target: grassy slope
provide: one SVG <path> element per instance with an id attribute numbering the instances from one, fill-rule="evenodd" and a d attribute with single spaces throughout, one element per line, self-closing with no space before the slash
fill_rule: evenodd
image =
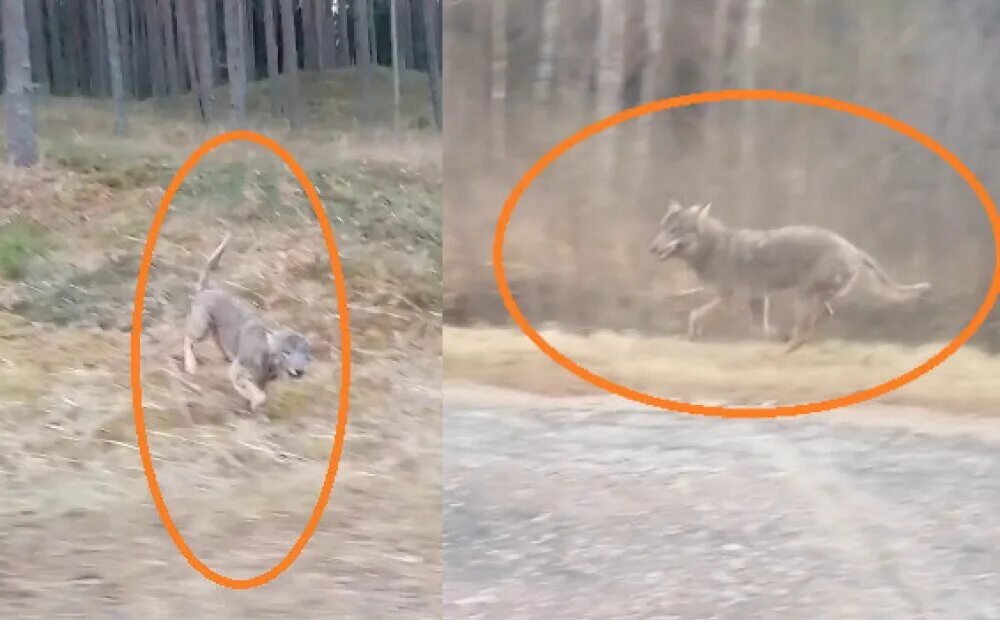
<path id="1" fill-rule="evenodd" d="M 199 615 L 246 610 L 369 617 L 400 609 L 437 617 L 440 570 L 438 451 L 440 360 L 440 158 L 436 138 L 418 127 L 427 124 L 426 83 L 412 74 L 403 82 L 407 134 L 399 140 L 379 132 L 369 141 L 358 140 L 353 120 L 355 83 L 351 74 L 304 75 L 309 125 L 297 136 L 288 136 L 283 121 L 268 118 L 266 84 L 254 85 L 250 126 L 279 140 L 305 168 L 321 194 L 336 237 L 347 278 L 353 359 L 350 415 L 343 462 L 323 521 L 300 560 L 269 590 L 222 592 L 188 567 L 158 522 L 134 446 L 128 348 L 136 270 L 145 236 L 163 190 L 179 164 L 210 134 L 193 125 L 189 101 L 132 105 L 130 138 L 114 138 L 108 104 L 81 100 L 48 101 L 37 114 L 43 162 L 33 170 L 0 169 L 0 336 L 0 495 L 0 530 L 23 532 L 5 543 L 0 568 L 0 610 L 47 615 L 82 609 L 93 615 L 113 609 L 158 619 L 197 609 Z M 280 161 L 259 147 L 230 143 L 207 156 L 181 188 L 158 240 L 146 296 L 142 348 L 143 401 L 157 473 L 169 510 L 188 543 L 210 567 L 234 578 L 259 574 L 283 557 L 310 516 L 322 480 L 335 427 L 341 354 L 335 293 L 322 239 L 304 194 Z M 199 349 L 204 362 L 197 378 L 184 377 L 171 359 L 196 272 L 225 228 L 235 234 L 218 276 L 278 320 L 305 330 L 314 342 L 315 366 L 305 380 L 274 385 L 269 422 L 245 417 L 225 378 L 225 366 L 209 341 Z M 390 101 L 380 74 L 376 98 Z"/>

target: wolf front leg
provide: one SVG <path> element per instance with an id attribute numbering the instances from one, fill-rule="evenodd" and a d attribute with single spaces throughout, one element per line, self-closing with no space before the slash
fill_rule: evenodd
<path id="1" fill-rule="evenodd" d="M 725 297 L 721 296 L 717 296 L 712 300 L 702 306 L 695 309 L 690 312 L 688 322 L 688 339 L 694 342 L 701 333 L 703 320 L 709 313 L 720 305 L 725 301 Z"/>

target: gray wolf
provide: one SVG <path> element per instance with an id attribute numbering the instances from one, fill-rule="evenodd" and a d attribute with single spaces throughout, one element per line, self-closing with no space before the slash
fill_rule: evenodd
<path id="1" fill-rule="evenodd" d="M 293 330 L 270 325 L 259 316 L 254 308 L 230 292 L 208 286 L 209 275 L 218 265 L 230 237 L 227 233 L 206 263 L 200 275 L 187 319 L 183 344 L 184 367 L 187 373 L 196 374 L 198 364 L 194 352 L 194 344 L 211 335 L 226 361 L 230 363 L 228 375 L 235 390 L 248 401 L 252 413 L 257 413 L 265 402 L 267 397 L 265 390 L 267 384 L 283 375 L 297 379 L 305 376 L 310 360 L 309 343 L 303 335 Z"/>
<path id="2" fill-rule="evenodd" d="M 769 336 L 775 334 L 768 321 L 769 296 L 787 290 L 794 294 L 794 324 L 787 340 L 786 354 L 800 348 L 810 336 L 823 315 L 833 316 L 833 309 L 830 302 L 848 293 L 863 270 L 870 274 L 874 292 L 885 299 L 898 303 L 915 299 L 930 288 L 929 282 L 905 285 L 893 281 L 869 254 L 834 232 L 817 226 L 792 225 L 762 230 L 731 228 L 709 214 L 711 202 L 684 208 L 674 199 L 669 206 L 649 249 L 661 261 L 675 258 L 684 261 L 708 288 L 714 289 L 715 298 L 689 313 L 688 335 L 692 340 L 700 334 L 702 321 L 708 313 L 723 304 L 730 305 L 736 296 L 748 299 L 755 320 L 762 320 L 764 332 Z"/>

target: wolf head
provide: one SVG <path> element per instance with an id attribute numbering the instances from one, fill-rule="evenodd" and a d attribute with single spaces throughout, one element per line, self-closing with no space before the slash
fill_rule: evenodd
<path id="1" fill-rule="evenodd" d="M 676 200 L 672 200 L 666 213 L 660 221 L 659 231 L 651 243 L 649 251 L 662 261 L 675 257 L 683 258 L 691 253 L 697 246 L 705 225 L 712 203 L 706 203 L 683 208 Z"/>
<path id="2" fill-rule="evenodd" d="M 278 371 L 282 371 L 292 378 L 300 378 L 305 375 L 310 361 L 309 344 L 305 337 L 294 331 L 287 329 L 282 329 L 268 335 L 268 346 L 271 357 L 271 367 Z"/>

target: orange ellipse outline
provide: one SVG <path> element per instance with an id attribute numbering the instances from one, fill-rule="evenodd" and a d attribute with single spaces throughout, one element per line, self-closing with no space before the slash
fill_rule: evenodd
<path id="1" fill-rule="evenodd" d="M 235 130 L 219 134 L 206 141 L 192 153 L 177 172 L 164 193 L 147 236 L 137 280 L 131 334 L 131 383 L 137 440 L 143 467 L 154 503 L 166 530 L 181 553 L 192 567 L 207 579 L 221 586 L 239 590 L 260 586 L 274 579 L 293 564 L 315 531 L 330 497 L 342 454 L 349 405 L 350 369 L 350 335 L 346 288 L 336 243 L 328 220 L 316 191 L 305 172 L 292 156 L 273 139 L 249 130 Z M 171 518 L 157 481 L 149 450 L 142 404 L 140 368 L 140 339 L 145 291 L 155 243 L 171 202 L 182 182 L 203 156 L 218 146 L 237 140 L 249 141 L 265 147 L 278 156 L 289 167 L 308 197 L 324 236 L 334 278 L 338 304 L 340 333 L 342 340 L 340 393 L 336 431 L 328 467 L 320 493 L 309 520 L 289 552 L 273 567 L 253 578 L 234 579 L 214 571 L 202 562 L 187 545 Z"/>
<path id="2" fill-rule="evenodd" d="M 497 286 L 506 308 L 518 326 L 539 349 L 564 368 L 596 387 L 639 403 L 691 414 L 732 418 L 777 418 L 814 413 L 861 403 L 899 388 L 928 372 L 953 354 L 972 337 L 988 316 L 1000 292 L 1000 215 L 986 189 L 961 160 L 932 138 L 903 122 L 868 107 L 823 96 L 791 91 L 744 89 L 733 89 L 684 95 L 645 103 L 613 114 L 585 127 L 557 145 L 535 162 L 517 183 L 505 202 L 498 219 L 493 246 L 493 265 Z M 503 244 L 507 227 L 515 206 L 535 178 L 556 160 L 576 145 L 608 128 L 650 113 L 676 108 L 732 100 L 772 100 L 824 108 L 851 114 L 885 126 L 912 139 L 937 155 L 952 167 L 972 189 L 982 204 L 990 221 L 994 237 L 996 260 L 991 284 L 982 304 L 966 327 L 949 343 L 923 363 L 900 375 L 875 386 L 842 396 L 808 403 L 767 407 L 750 407 L 732 408 L 683 402 L 653 396 L 616 383 L 582 367 L 550 345 L 530 324 L 517 306 L 506 279 L 503 263 Z"/>

